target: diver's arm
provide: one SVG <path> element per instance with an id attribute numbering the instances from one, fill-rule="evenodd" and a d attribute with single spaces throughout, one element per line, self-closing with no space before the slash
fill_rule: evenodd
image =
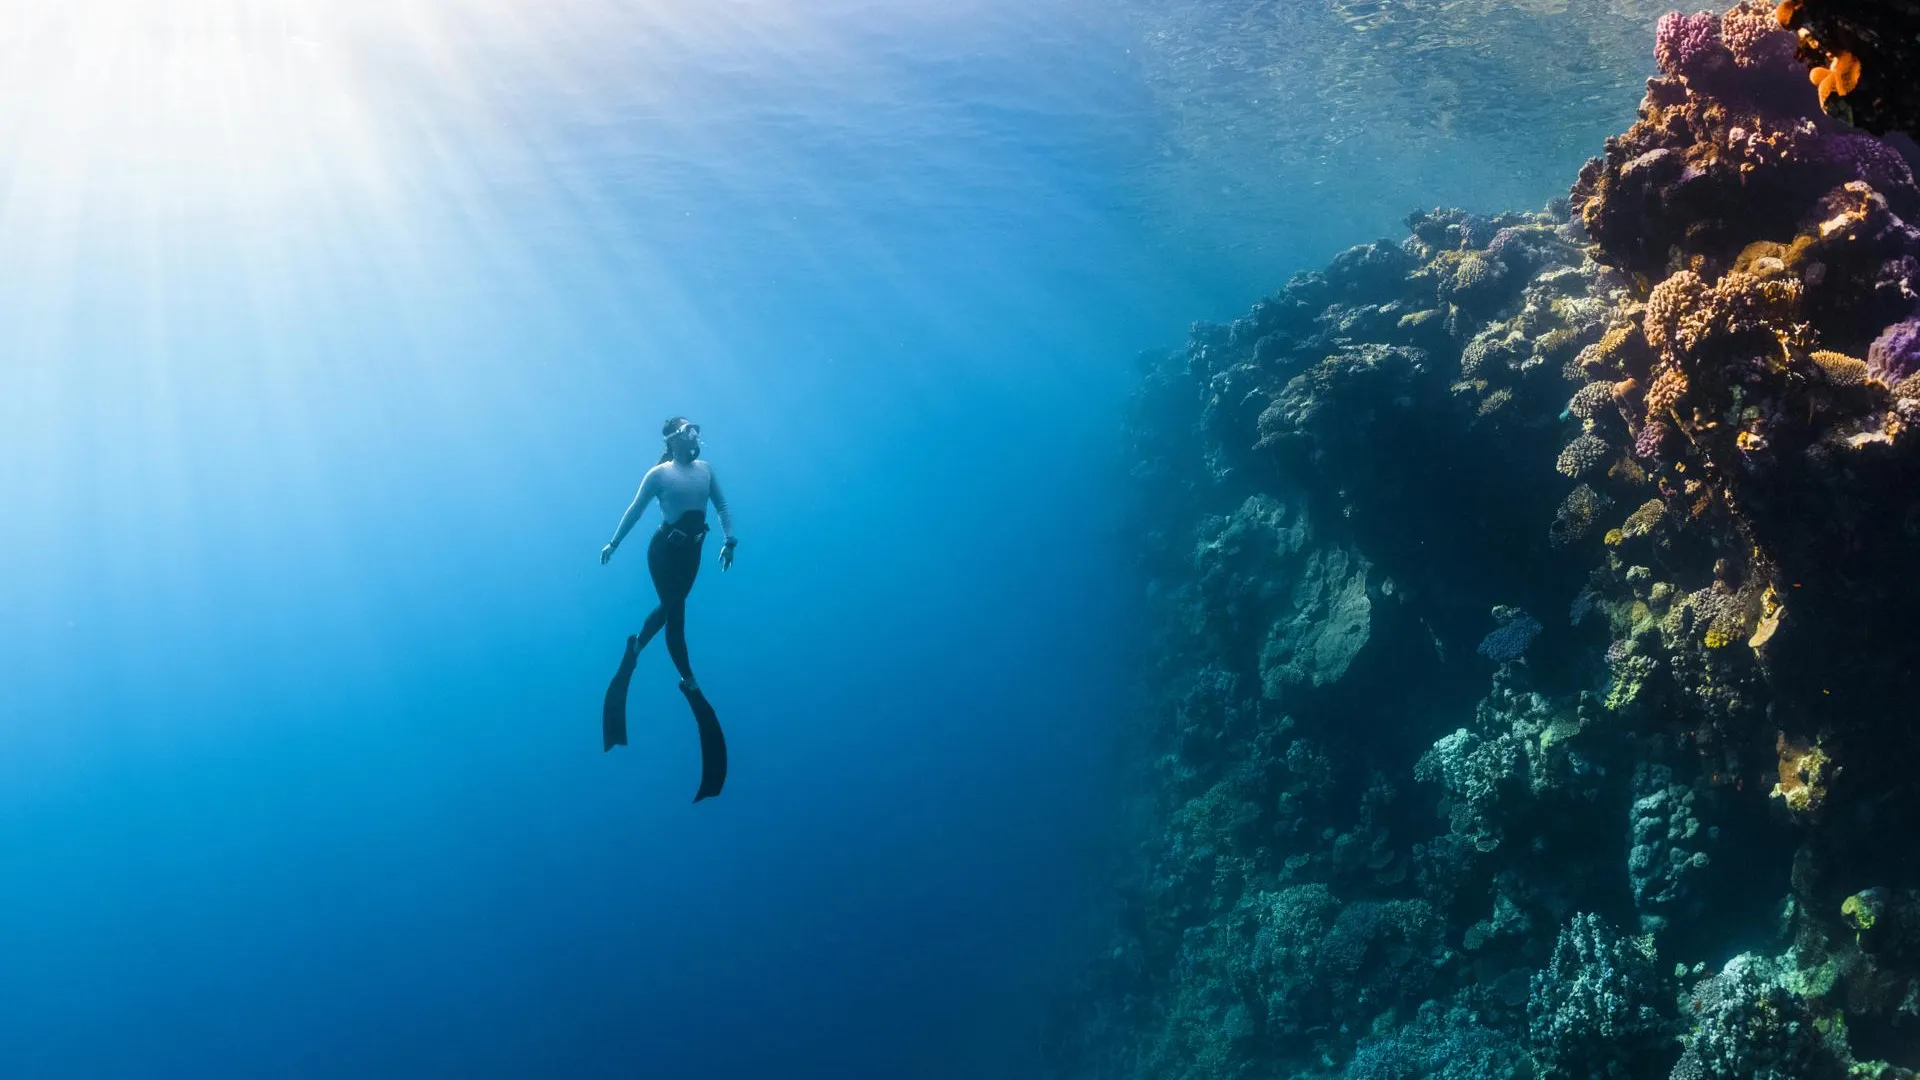
<path id="1" fill-rule="evenodd" d="M 710 464 L 708 468 L 709 490 L 709 498 L 717 512 L 726 542 L 731 544 L 736 542 L 728 503 L 715 473 Z"/>
<path id="2" fill-rule="evenodd" d="M 723 491 L 710 463 L 707 467 L 709 486 L 709 498 L 716 510 L 721 523 L 724 539 L 719 560 L 722 571 L 730 569 L 733 562 L 737 539 L 734 533 L 730 509 Z"/>
<path id="3" fill-rule="evenodd" d="M 646 473 L 632 501 L 620 520 L 612 540 L 602 549 L 601 560 L 603 564 L 607 562 L 624 538 L 636 523 L 657 493 L 657 466 Z"/>

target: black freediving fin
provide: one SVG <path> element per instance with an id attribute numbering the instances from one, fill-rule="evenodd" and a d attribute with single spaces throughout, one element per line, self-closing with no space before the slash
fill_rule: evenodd
<path id="1" fill-rule="evenodd" d="M 727 770 L 727 751 L 723 733 L 713 709 L 699 688 L 682 683 L 682 689 L 690 704 L 698 727 L 702 762 L 702 777 L 694 802 L 718 795 L 725 782 Z"/>
<path id="2" fill-rule="evenodd" d="M 622 660 L 607 690 L 603 707 L 603 752 L 627 743 L 626 707 L 630 680 L 635 668 L 640 649 L 639 636 L 629 636 Z"/>

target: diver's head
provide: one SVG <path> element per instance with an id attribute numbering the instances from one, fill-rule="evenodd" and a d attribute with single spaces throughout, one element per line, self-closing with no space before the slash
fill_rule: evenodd
<path id="1" fill-rule="evenodd" d="M 675 460 L 686 462 L 697 458 L 700 451 L 700 427 L 683 416 L 676 416 L 665 421 L 662 427 L 662 435 L 666 443 L 661 461 Z"/>

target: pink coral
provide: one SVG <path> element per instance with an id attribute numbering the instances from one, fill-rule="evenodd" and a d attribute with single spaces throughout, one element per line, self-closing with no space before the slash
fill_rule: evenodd
<path id="1" fill-rule="evenodd" d="M 1715 59 L 1727 55 L 1720 42 L 1719 22 L 1711 12 L 1703 11 L 1692 15 L 1670 12 L 1662 16 L 1656 27 L 1655 59 L 1663 73 L 1675 77 L 1698 76 L 1707 70 Z"/>

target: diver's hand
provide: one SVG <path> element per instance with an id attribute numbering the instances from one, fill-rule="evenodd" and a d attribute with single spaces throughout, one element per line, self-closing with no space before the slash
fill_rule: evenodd
<path id="1" fill-rule="evenodd" d="M 603 566 L 608 563 L 610 559 L 617 549 L 618 545 L 617 541 L 610 542 L 604 546 L 600 554 L 600 562 Z"/>
<path id="2" fill-rule="evenodd" d="M 723 572 L 730 569 L 734 561 L 734 556 L 737 540 L 729 537 L 722 546 L 719 558 L 720 565 Z"/>

